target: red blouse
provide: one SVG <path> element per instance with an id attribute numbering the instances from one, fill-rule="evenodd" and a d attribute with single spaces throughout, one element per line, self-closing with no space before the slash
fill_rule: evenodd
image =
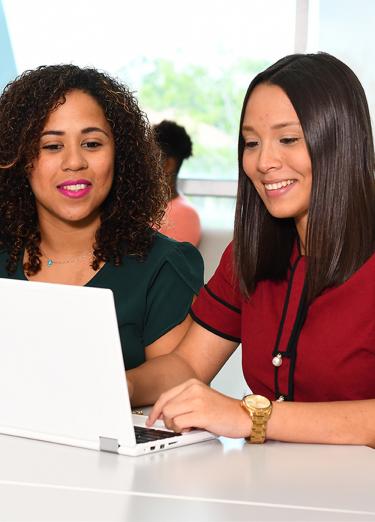
<path id="1" fill-rule="evenodd" d="M 253 393 L 263 394 L 272 400 L 281 396 L 288 400 L 307 401 L 328 401 L 366 399 L 375 398 L 375 254 L 349 279 L 342 285 L 327 290 L 310 304 L 305 317 L 300 306 L 305 277 L 305 258 L 293 255 L 287 280 L 280 282 L 264 281 L 259 283 L 253 295 L 247 300 L 241 296 L 233 275 L 232 244 L 229 244 L 214 275 L 200 293 L 192 308 L 191 315 L 196 322 L 221 337 L 242 343 L 242 365 L 245 378 Z M 281 359 L 281 366 L 273 365 L 273 358 L 276 363 Z"/>

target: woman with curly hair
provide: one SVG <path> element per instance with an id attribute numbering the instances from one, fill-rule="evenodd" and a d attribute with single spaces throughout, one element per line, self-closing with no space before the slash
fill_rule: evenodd
<path id="1" fill-rule="evenodd" d="M 41 66 L 24 73 L 4 89 L 0 102 L 0 277 L 46 282 L 109 288 L 113 290 L 126 369 L 134 368 L 146 360 L 170 352 L 185 334 L 190 322 L 188 312 L 193 298 L 202 284 L 203 268 L 200 254 L 190 244 L 174 242 L 154 231 L 160 224 L 167 201 L 167 192 L 159 160 L 160 155 L 147 120 L 127 87 L 98 70 L 70 65 Z"/>

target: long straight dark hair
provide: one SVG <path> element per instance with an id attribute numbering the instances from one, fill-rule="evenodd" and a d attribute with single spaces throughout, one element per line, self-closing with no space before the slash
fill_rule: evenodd
<path id="1" fill-rule="evenodd" d="M 297 236 L 293 219 L 278 219 L 270 215 L 243 168 L 242 162 L 245 142 L 241 133 L 247 102 L 255 87 L 262 83 L 279 86 L 288 96 L 297 114 L 303 130 L 312 165 L 312 189 L 308 214 L 306 245 L 307 259 L 307 297 L 309 303 L 325 289 L 343 283 L 375 252 L 375 169 L 374 148 L 369 111 L 365 93 L 358 79 L 351 69 L 338 59 L 326 53 L 312 54 L 296 54 L 285 57 L 256 76 L 249 86 L 243 104 L 240 123 L 238 148 L 239 178 L 234 236 L 235 269 L 243 295 L 247 297 L 253 293 L 259 281 L 267 279 L 278 281 L 286 278 L 292 249 Z"/>

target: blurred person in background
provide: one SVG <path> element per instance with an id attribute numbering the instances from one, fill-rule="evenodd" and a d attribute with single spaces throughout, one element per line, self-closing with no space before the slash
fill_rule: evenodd
<path id="1" fill-rule="evenodd" d="M 201 228 L 199 216 L 197 212 L 184 196 L 179 193 L 177 186 L 177 177 L 184 160 L 192 156 L 192 142 L 184 127 L 183 127 L 172 121 L 164 120 L 153 127 L 156 140 L 159 145 L 162 152 L 162 163 L 167 182 L 170 188 L 170 198 L 163 222 L 159 232 L 178 241 L 186 241 L 191 243 L 196 246 L 199 244 L 201 235 Z"/>

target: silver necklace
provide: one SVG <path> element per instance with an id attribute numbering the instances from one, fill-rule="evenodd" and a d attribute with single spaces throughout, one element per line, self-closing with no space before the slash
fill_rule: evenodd
<path id="1" fill-rule="evenodd" d="M 42 254 L 47 260 L 47 267 L 51 267 L 55 264 L 69 264 L 77 262 L 83 259 L 86 259 L 92 255 L 92 251 L 81 254 L 82 255 L 72 257 L 65 260 L 61 260 L 53 259 L 49 256 L 42 250 L 40 248 L 40 250 Z"/>

